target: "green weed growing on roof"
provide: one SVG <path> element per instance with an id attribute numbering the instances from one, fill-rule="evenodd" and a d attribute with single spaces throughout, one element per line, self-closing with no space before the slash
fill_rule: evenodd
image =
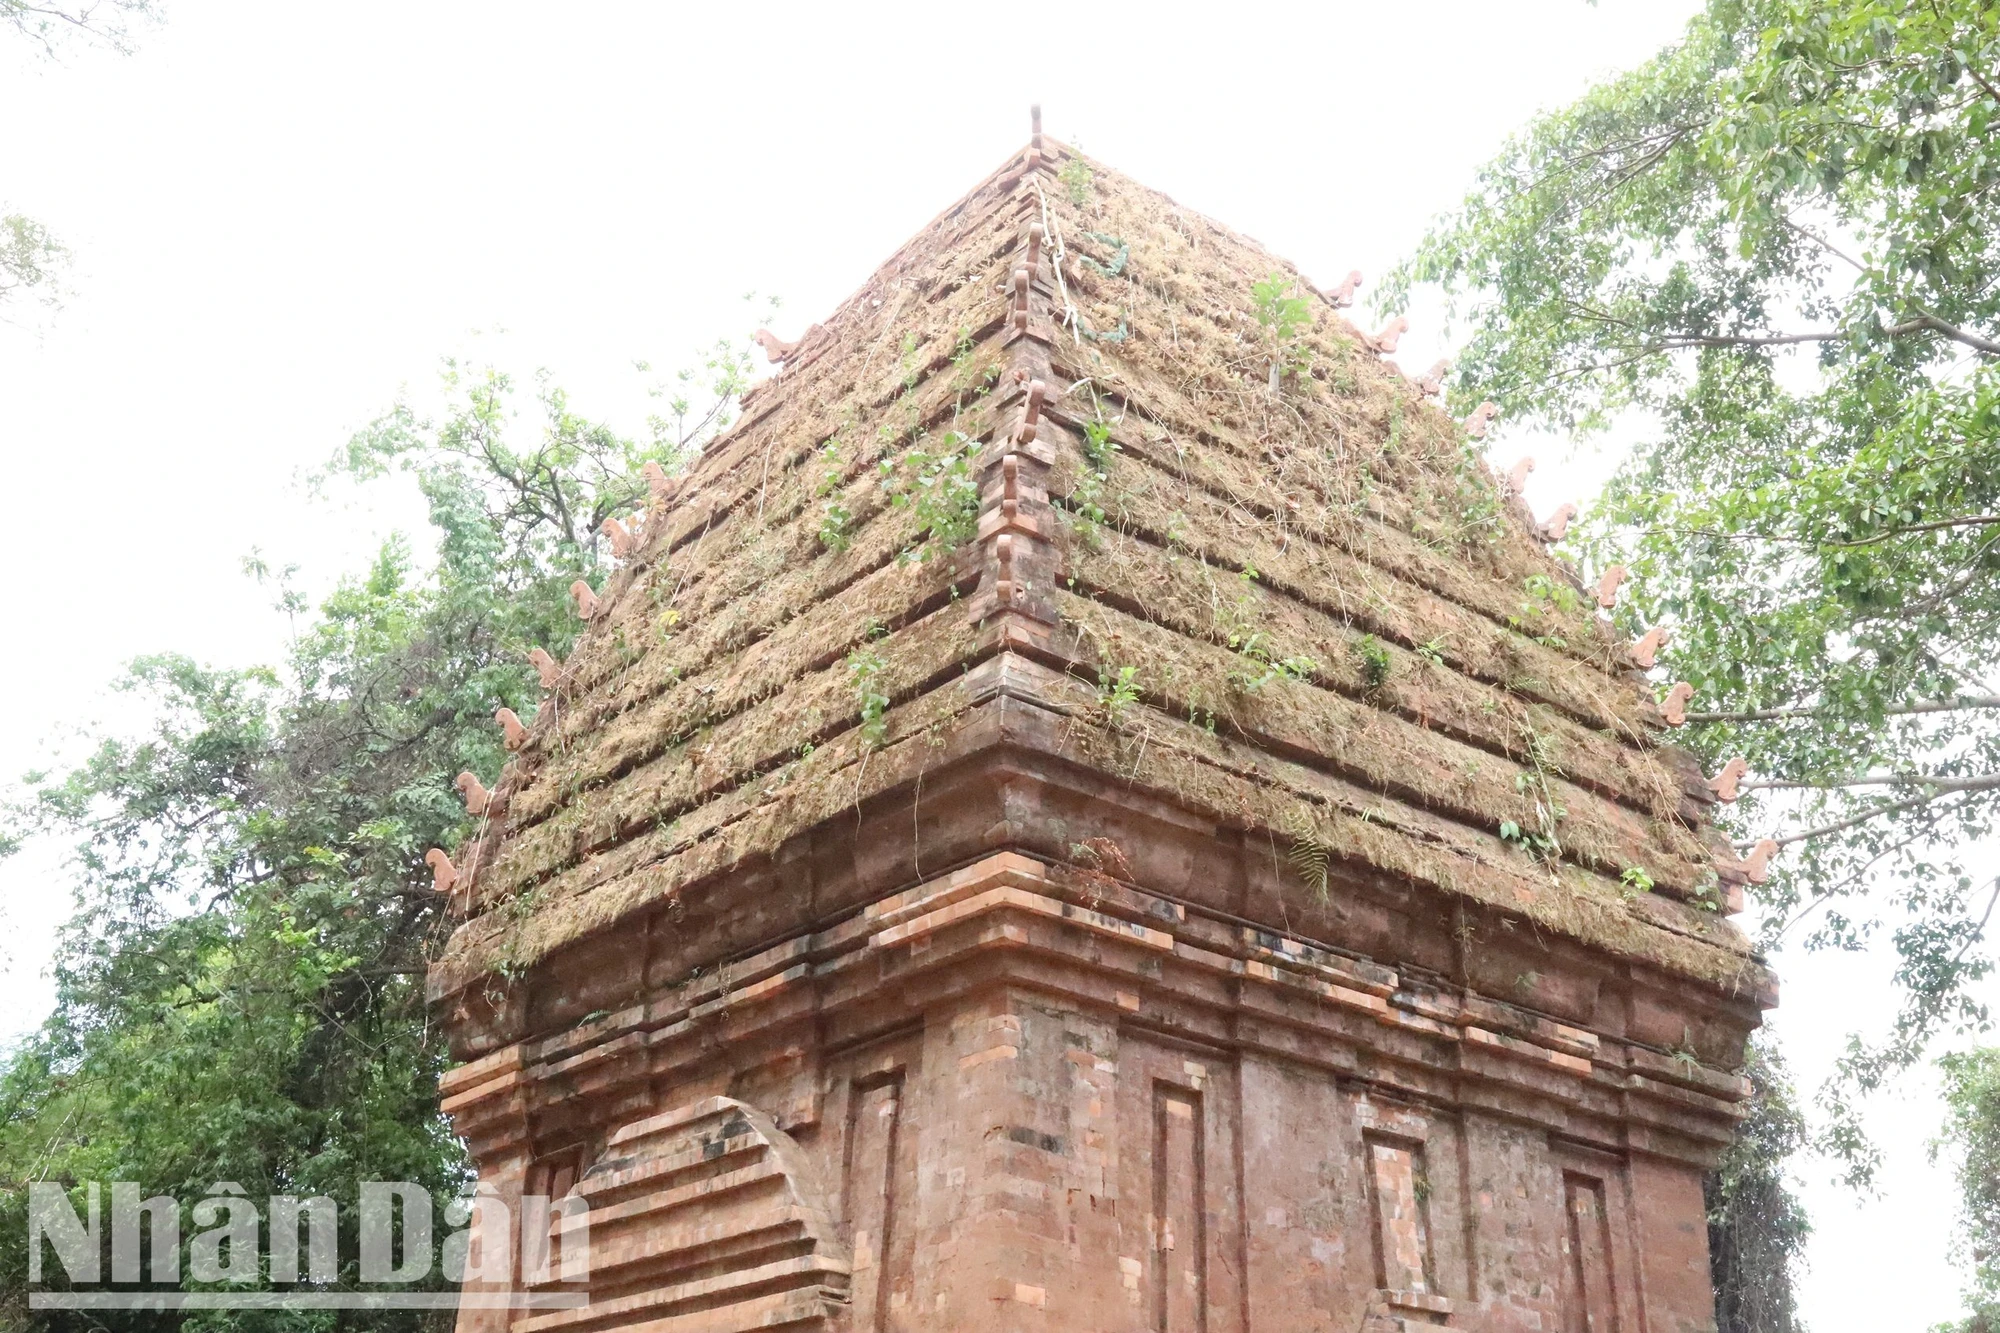
<path id="1" fill-rule="evenodd" d="M 1109 724 L 1115 726 L 1138 700 L 1139 692 L 1136 684 L 1137 666 L 1128 666 L 1100 669 L 1098 684 L 1098 703 Z"/>
<path id="2" fill-rule="evenodd" d="M 1566 647 L 1566 639 L 1548 632 L 1550 622 L 1556 615 L 1571 616 L 1576 615 L 1583 603 L 1575 588 L 1546 574 L 1538 573 L 1529 576 L 1524 583 L 1524 596 L 1517 611 L 1506 618 L 1511 626 L 1534 637 L 1537 642 L 1552 648 Z"/>
<path id="3" fill-rule="evenodd" d="M 1088 208 L 1093 201 L 1094 193 L 1093 186 L 1094 174 L 1088 164 L 1079 157 L 1071 157 L 1058 174 L 1057 179 L 1063 185 L 1070 203 L 1080 209 Z"/>
<path id="4" fill-rule="evenodd" d="M 1313 358 L 1304 337 L 1312 324 L 1311 308 L 1295 281 L 1278 270 L 1252 286 L 1254 313 L 1264 332 L 1270 357 L 1269 390 L 1275 396 L 1282 378 L 1309 370 Z"/>
<path id="5" fill-rule="evenodd" d="M 1387 649 L 1374 634 L 1366 634 L 1354 642 L 1354 652 L 1361 668 L 1365 693 L 1374 694 L 1389 680 L 1392 667 L 1392 659 Z"/>
<path id="6" fill-rule="evenodd" d="M 1079 472 L 1074 485 L 1071 510 L 1082 525 L 1086 541 L 1095 549 L 1099 543 L 1099 530 L 1107 517 L 1100 501 L 1109 480 L 1109 467 L 1112 458 L 1121 448 L 1111 436 L 1111 424 L 1104 419 L 1100 407 L 1094 418 L 1084 424 L 1084 466 Z"/>
<path id="7" fill-rule="evenodd" d="M 840 435 L 836 434 L 827 440 L 819 452 L 822 470 L 815 494 L 823 499 L 822 516 L 817 535 L 824 546 L 836 553 L 846 551 L 851 543 L 852 515 L 837 492 L 844 475 L 844 451 Z"/>
<path id="8" fill-rule="evenodd" d="M 940 552 L 951 552 L 971 539 L 977 532 L 980 497 L 973 469 L 978 443 L 954 431 L 945 434 L 941 448 L 926 448 L 925 436 L 899 459 L 883 459 L 879 465 L 884 488 L 892 506 L 910 510 L 919 522 L 922 536 L 899 557 L 907 563 L 921 563 Z"/>
<path id="9" fill-rule="evenodd" d="M 865 741 L 872 747 L 880 747 L 886 734 L 886 712 L 890 703 L 882 678 L 888 669 L 885 659 L 869 645 L 863 645 L 852 650 L 844 661 L 853 685 L 860 714 L 860 731 Z"/>

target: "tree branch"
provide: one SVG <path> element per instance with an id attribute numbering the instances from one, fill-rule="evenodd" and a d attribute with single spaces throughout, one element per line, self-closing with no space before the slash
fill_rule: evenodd
<path id="1" fill-rule="evenodd" d="M 1787 346 L 1853 339 L 1854 330 L 1833 329 L 1794 333 L 1770 334 L 1692 334 L 1665 337 L 1646 346 L 1647 353 L 1688 349 Z M 1883 326 L 1883 332 L 1890 336 L 1903 336 L 1922 331 L 1931 331 L 1987 355 L 2000 356 L 2000 343 L 1964 329 L 1919 308 L 1919 313 L 1910 320 Z M 1601 320 L 1631 327 L 1627 321 Z"/>
<path id="2" fill-rule="evenodd" d="M 1986 927 L 1993 915 L 1996 905 L 2000 905 L 2000 877 L 1996 877 L 1993 886 L 1993 894 L 1990 898 L 1984 913 L 1972 933 L 1961 945 L 1951 960 L 1954 967 L 1961 962 L 1972 945 L 1981 941 Z"/>
<path id="3" fill-rule="evenodd" d="M 1961 60 L 1967 73 L 1985 92 L 1997 102 L 2000 102 L 2000 91 L 1979 72 L 1974 62 L 1970 60 Z"/>
<path id="4" fill-rule="evenodd" d="M 1876 786 L 1919 786 L 1927 788 L 1938 794 L 1985 791 L 2000 788 L 2000 773 L 1962 777 L 1915 774 L 1883 774 L 1829 782 L 1777 781 L 1743 783 L 1739 790 L 1837 790 Z"/>
<path id="5" fill-rule="evenodd" d="M 1867 545 L 1895 536 L 1965 527 L 1977 527 L 2000 523 L 2000 515 L 1968 515 L 1885 529 L 1862 537 L 1844 540 L 1822 540 L 1814 544 L 1828 547 L 1849 548 Z"/>
<path id="6" fill-rule="evenodd" d="M 1833 824 L 1774 839 L 1777 846 L 1781 847 L 1844 831 L 1880 817 L 1923 806 L 1953 794 L 1945 792 L 1931 792 L 1924 795 L 1885 804 Z M 1755 845 L 1755 840 L 1737 841 L 1732 845 L 1739 850 L 1747 850 Z"/>
<path id="7" fill-rule="evenodd" d="M 1886 326 L 1884 331 L 1894 337 L 1922 330 L 1930 330 L 1987 355 L 2000 357 L 2000 343 L 1960 328 L 1927 311 L 1921 311 L 1916 318 L 1896 325 Z"/>
<path id="8" fill-rule="evenodd" d="M 1690 335 L 1664 339 L 1652 345 L 1651 350 L 1660 351 L 1700 348 L 1757 347 L 1792 345 L 1849 339 L 1853 334 L 1840 330 L 1823 330 L 1796 334 L 1740 335 Z"/>
<path id="9" fill-rule="evenodd" d="M 1686 716 L 1689 723 L 1714 722 L 1749 722 L 1833 716 L 1837 711 L 1823 706 L 1798 706 L 1734 712 L 1689 712 Z M 2000 695 L 1981 695 L 1890 706 L 1882 710 L 1885 716 L 1901 716 L 1984 709 L 2000 709 Z"/>

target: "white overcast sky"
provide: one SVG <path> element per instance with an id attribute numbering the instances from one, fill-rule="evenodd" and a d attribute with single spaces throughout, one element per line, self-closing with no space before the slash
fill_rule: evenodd
<path id="1" fill-rule="evenodd" d="M 43 763 L 76 727 L 119 718 L 106 687 L 135 654 L 174 649 L 223 665 L 277 660 L 287 627 L 238 567 L 253 547 L 321 591 L 416 510 L 391 492 L 336 506 L 308 499 L 296 483 L 407 387 L 421 398 L 445 353 L 556 372 L 583 410 L 636 429 L 645 409 L 633 360 L 669 367 L 718 334 L 745 334 L 744 291 L 782 294 L 785 335 L 828 312 L 904 240 L 1025 141 L 1029 103 L 1045 104 L 1047 130 L 1264 243 L 1325 282 L 1356 266 L 1375 277 L 1412 244 L 1515 125 L 1657 50 L 1695 8 L 1685 0 L 1435 0 L 1424 4 L 961 6 L 397 3 L 318 5 L 172 0 L 131 57 L 78 49 L 52 64 L 0 40 L 0 208 L 39 217 L 76 252 L 66 309 L 0 325 L 0 778 Z M 1814 1333 L 1917 1329 L 1957 1312 L 1950 1182 L 1924 1155 L 1938 1117 L 1928 1082 L 1873 1112 L 1889 1161 L 1883 1196 L 1862 1208 L 1809 1167 L 1803 1180 L 1818 1228 L 1803 1304 Z M 44 964 L 68 902 L 55 849 L 34 848 L 0 867 L 0 1037 L 32 1027 L 50 1002 Z M 1884 961 L 1783 956 L 1784 1004 L 1775 1017 L 1803 1085 L 1816 1084 L 1848 1032 L 1883 1022 Z M 1588 494 L 1606 461 L 1497 431 L 1502 463 L 1533 447 L 1536 509 Z M 1447 343 L 1422 309 L 1400 360 L 1421 368 Z"/>

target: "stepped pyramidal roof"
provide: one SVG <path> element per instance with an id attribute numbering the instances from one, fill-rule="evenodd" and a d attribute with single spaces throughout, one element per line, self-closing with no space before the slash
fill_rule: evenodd
<path id="1" fill-rule="evenodd" d="M 459 923 L 430 975 L 434 999 L 454 1003 L 609 931 L 666 929 L 684 913 L 797 920 L 837 918 L 841 902 L 778 912 L 787 895 L 813 894 L 830 845 L 875 883 L 912 885 L 1002 849 L 1118 881 L 1144 850 L 1098 829 L 1071 829 L 1010 786 L 1003 818 L 947 837 L 952 785 L 1014 755 L 1034 758 L 1036 782 L 1114 787 L 1158 817 L 1225 833 L 1239 852 L 1279 867 L 1286 899 L 1243 914 L 1324 941 L 1361 931 L 1354 885 L 1390 885 L 1447 913 L 1467 904 L 1539 938 L 1733 993 L 1768 997 L 1771 980 L 1729 918 L 1749 873 L 1708 819 L 1715 797 L 1691 757 L 1662 742 L 1668 720 L 1633 651 L 1509 487 L 1480 461 L 1465 427 L 1382 355 L 1395 341 L 1354 327 L 1339 302 L 1257 244 L 1039 133 L 1033 143 L 939 216 L 793 346 L 766 340 L 783 369 L 745 395 L 740 421 L 656 497 L 568 661 L 545 669 L 548 703 L 519 741 L 473 846 L 460 851 Z M 1162 893 L 1222 873 L 1211 863 L 1153 861 L 1143 879 Z"/>

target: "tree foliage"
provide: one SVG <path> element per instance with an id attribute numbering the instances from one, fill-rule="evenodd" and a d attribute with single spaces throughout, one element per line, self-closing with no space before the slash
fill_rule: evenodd
<path id="1" fill-rule="evenodd" d="M 174 655 L 136 662 L 125 687 L 148 702 L 153 721 L 141 736 L 107 738 L 74 770 L 33 779 L 0 824 L 0 846 L 42 833 L 72 838 L 78 912 L 59 945 L 56 1012 L 0 1069 L 0 1324 L 54 1328 L 415 1328 L 417 1316 L 353 1312 L 103 1316 L 99 1323 L 25 1312 L 24 1183 L 130 1180 L 190 1202 L 225 1180 L 250 1194 L 331 1194 L 343 1207 L 343 1285 L 355 1281 L 353 1219 L 360 1180 L 423 1183 L 441 1206 L 464 1182 L 462 1152 L 437 1113 L 436 1081 L 448 1056 L 424 1009 L 423 970 L 448 925 L 420 858 L 430 845 L 453 846 L 468 829 L 452 779 L 467 768 L 493 784 L 504 755 L 491 716 L 500 705 L 531 712 L 538 693 L 524 654 L 537 644 L 562 654 L 578 625 L 563 590 L 600 572 L 597 525 L 643 495 L 646 462 L 676 466 L 728 422 L 747 370 L 741 351 L 722 346 L 671 391 L 644 439 L 629 438 L 578 414 L 558 387 L 538 380 L 530 423 L 516 416 L 518 391 L 505 375 L 447 366 L 448 410 L 433 420 L 401 405 L 355 436 L 325 480 L 362 482 L 397 469 L 422 488 L 437 552 L 431 561 L 399 537 L 324 600 L 281 669 L 217 670 Z M 282 607 L 300 609 L 288 575 L 255 563 L 254 572 L 279 582 Z"/>
<path id="2" fill-rule="evenodd" d="M 0 27 L 10 28 L 39 46 L 45 55 L 54 55 L 67 44 L 78 41 L 100 44 L 122 51 L 129 51 L 135 24 L 156 17 L 158 10 L 155 0 L 73 0 L 44 3 L 33 0 L 0 0 Z"/>
<path id="3" fill-rule="evenodd" d="M 1715 1290 L 1717 1327 L 1721 1333 L 1794 1333 L 1799 1327 L 1792 1275 L 1811 1228 L 1785 1177 L 1786 1163 L 1805 1145 L 1806 1129 L 1783 1059 L 1768 1041 L 1752 1040 L 1744 1070 L 1753 1083 L 1747 1117 L 1716 1170 L 1703 1182 L 1708 1218 L 1711 1275 Z"/>
<path id="4" fill-rule="evenodd" d="M 1947 1117 L 1943 1133 L 1933 1149 L 1952 1158 L 1960 1190 L 1962 1213 L 1956 1243 L 1960 1258 L 1971 1263 L 1973 1281 L 1966 1299 L 1972 1313 L 1958 1327 L 1959 1333 L 1989 1333 L 2000 1326 L 2000 1050 L 1988 1049 L 1945 1057 L 1940 1063 L 1945 1082 Z"/>
<path id="5" fill-rule="evenodd" d="M 54 303 L 57 293 L 56 277 L 68 256 L 66 248 L 39 222 L 22 214 L 0 215 L 0 308 L 18 298 L 33 295 L 48 303 Z"/>
<path id="6" fill-rule="evenodd" d="M 1671 627 L 1665 670 L 1696 689 L 1691 742 L 1711 763 L 1741 753 L 1753 775 L 1729 822 L 1739 838 L 1778 837 L 1778 872 L 1758 897 L 1771 940 L 1797 932 L 1811 945 L 1856 948 L 1886 933 L 1899 955 L 1900 1013 L 1888 1042 L 1850 1055 L 1842 1085 L 1866 1087 L 1915 1058 L 1934 1031 L 1986 1021 L 1966 988 L 1992 966 L 1984 935 L 2000 885 L 1975 859 L 2000 802 L 2000 692 L 1991 670 L 2000 634 L 2000 208 L 2000 8 L 1980 0 L 1712 0 L 1678 43 L 1644 66 L 1535 121 L 1484 170 L 1462 209 L 1438 226 L 1390 284 L 1392 302 L 1435 283 L 1472 322 L 1454 390 L 1462 404 L 1490 396 L 1516 421 L 1581 433 L 1636 419 L 1646 434 L 1609 486 L 1577 548 L 1598 566 L 1620 558 L 1634 573 L 1621 622 Z"/>
<path id="7" fill-rule="evenodd" d="M 153 0 L 92 0 L 88 3 L 36 3 L 32 0 L 0 0 L 0 29 L 10 29 L 39 48 L 42 55 L 52 56 L 66 44 L 78 40 L 106 45 L 121 51 L 129 50 L 134 21 L 154 15 Z M 58 277 L 70 254 L 45 225 L 24 214 L 0 212 L 0 308 L 30 295 L 46 305 L 55 305 L 60 294 Z"/>

